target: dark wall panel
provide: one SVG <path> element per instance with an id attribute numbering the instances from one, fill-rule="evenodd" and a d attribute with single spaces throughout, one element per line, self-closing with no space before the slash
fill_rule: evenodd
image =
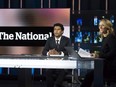
<path id="1" fill-rule="evenodd" d="M 91 4 L 90 0 L 80 0 L 81 2 L 81 9 L 79 10 L 90 10 L 90 4 Z"/>
<path id="2" fill-rule="evenodd" d="M 67 0 L 58 0 L 58 7 L 61 8 L 66 8 L 67 6 L 66 7 Z"/>
<path id="3" fill-rule="evenodd" d="M 8 8 L 8 0 L 0 0 L 0 8 Z"/>
<path id="4" fill-rule="evenodd" d="M 22 0 L 23 2 L 23 8 L 40 8 L 41 6 L 41 0 Z"/>
<path id="5" fill-rule="evenodd" d="M 13 8 L 20 8 L 20 0 L 10 0 L 10 7 Z"/>
<path id="6" fill-rule="evenodd" d="M 106 4 L 105 6 L 106 0 L 100 0 L 100 10 L 105 10 L 105 8 Z"/>
<path id="7" fill-rule="evenodd" d="M 116 0 L 109 0 L 109 10 L 116 10 Z"/>
<path id="8" fill-rule="evenodd" d="M 44 3 L 43 7 L 45 8 L 48 8 L 49 6 L 49 0 L 43 0 L 43 5 Z"/>
<path id="9" fill-rule="evenodd" d="M 0 0 L 0 8 L 4 8 L 4 0 Z"/>
<path id="10" fill-rule="evenodd" d="M 81 2 L 81 10 L 105 10 L 105 0 L 80 0 Z"/>
<path id="11" fill-rule="evenodd" d="M 56 8 L 57 6 L 57 2 L 58 4 L 57 0 L 51 0 L 51 8 Z"/>
<path id="12" fill-rule="evenodd" d="M 72 0 L 68 0 L 67 3 L 67 7 L 72 9 Z M 77 1 L 78 0 L 76 0 L 76 1 Z"/>

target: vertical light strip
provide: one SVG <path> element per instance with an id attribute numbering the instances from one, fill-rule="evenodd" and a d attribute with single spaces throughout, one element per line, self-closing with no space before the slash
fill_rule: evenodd
<path id="1" fill-rule="evenodd" d="M 20 8 L 22 8 L 22 3 L 23 5 L 22 1 L 23 0 L 20 0 Z"/>
<path id="2" fill-rule="evenodd" d="M 74 0 L 72 0 L 72 14 L 74 14 Z"/>
<path id="3" fill-rule="evenodd" d="M 8 0 L 8 8 L 10 8 L 10 0 Z"/>
<path id="4" fill-rule="evenodd" d="M 8 0 L 8 8 L 10 8 L 10 0 Z M 7 73 L 10 74 L 10 70 L 11 69 L 7 68 Z"/>
<path id="5" fill-rule="evenodd" d="M 78 0 L 78 14 L 80 14 L 81 6 L 81 2 L 82 1 Z"/>
<path id="6" fill-rule="evenodd" d="M 106 13 L 107 15 L 108 7 L 108 0 L 106 0 L 106 1 L 105 5 L 106 3 L 105 8 Z"/>
<path id="7" fill-rule="evenodd" d="M 41 0 L 41 8 L 43 8 L 43 0 Z"/>
<path id="8" fill-rule="evenodd" d="M 8 68 L 7 73 L 9 76 L 10 72 L 10 68 Z"/>
<path id="9" fill-rule="evenodd" d="M 51 0 L 49 0 L 49 8 L 51 8 Z"/>
<path id="10" fill-rule="evenodd" d="M 42 68 L 40 68 L 40 75 L 42 75 Z"/>

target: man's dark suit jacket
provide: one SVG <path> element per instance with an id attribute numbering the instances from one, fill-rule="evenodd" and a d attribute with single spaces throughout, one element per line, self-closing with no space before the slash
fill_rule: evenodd
<path id="1" fill-rule="evenodd" d="M 56 44 L 55 37 L 52 37 L 48 38 L 48 39 L 46 43 L 42 53 L 43 55 L 47 55 L 47 52 L 52 49 L 56 49 L 57 48 Z M 68 53 L 65 49 L 64 47 L 69 46 L 71 46 L 71 42 L 70 39 L 64 36 L 62 36 L 60 41 L 59 50 L 60 51 L 61 51 L 65 54 L 63 55 L 68 55 Z"/>

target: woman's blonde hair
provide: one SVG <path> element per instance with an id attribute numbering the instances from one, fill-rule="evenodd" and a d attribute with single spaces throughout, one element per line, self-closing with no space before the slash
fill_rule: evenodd
<path id="1" fill-rule="evenodd" d="M 100 22 L 103 22 L 105 27 L 107 30 L 107 35 L 112 34 L 114 35 L 115 33 L 114 34 L 113 24 L 109 21 L 111 20 L 105 19 L 101 19 Z M 101 35 L 102 38 L 103 36 L 103 34 L 99 34 Z"/>

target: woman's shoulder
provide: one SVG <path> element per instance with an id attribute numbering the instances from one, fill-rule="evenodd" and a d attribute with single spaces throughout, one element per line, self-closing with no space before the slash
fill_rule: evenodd
<path id="1" fill-rule="evenodd" d="M 114 34 L 110 34 L 106 37 L 109 39 L 115 39 L 116 41 L 116 35 Z"/>
<path id="2" fill-rule="evenodd" d="M 116 37 L 116 35 L 114 34 L 109 34 L 108 37 Z"/>

